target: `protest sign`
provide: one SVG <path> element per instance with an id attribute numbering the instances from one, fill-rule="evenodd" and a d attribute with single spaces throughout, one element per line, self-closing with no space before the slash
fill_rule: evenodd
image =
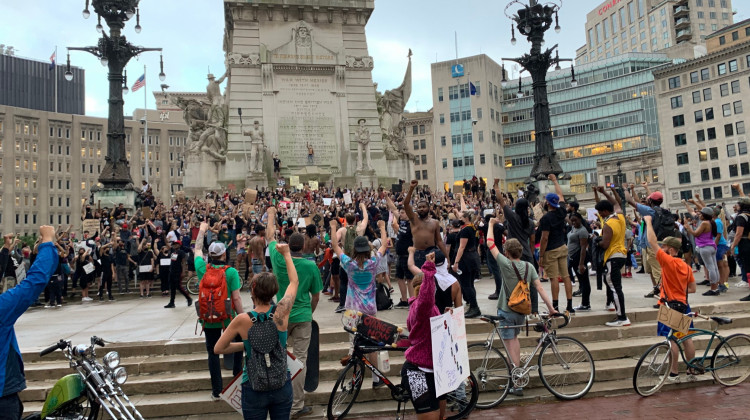
<path id="1" fill-rule="evenodd" d="M 458 336 L 461 335 L 456 326 L 453 316 L 449 312 L 441 315 L 430 318 L 433 366 L 435 379 L 436 395 L 438 396 L 443 395 L 456 389 L 469 374 L 468 359 L 464 365 L 460 354 Z M 466 347 L 466 342 L 464 337 L 462 346 Z M 463 334 L 465 336 L 465 327 Z"/>
<path id="2" fill-rule="evenodd" d="M 216 202 L 212 199 L 207 199 L 206 202 L 209 208 L 215 208 L 216 206 Z"/>
<path id="3" fill-rule="evenodd" d="M 256 202 L 258 193 L 256 190 L 249 188 L 245 190 L 244 195 L 244 202 L 247 203 L 252 204 Z"/>
<path id="4" fill-rule="evenodd" d="M 326 206 L 330 206 L 333 199 L 331 198 L 323 198 L 323 204 Z"/>
<path id="5" fill-rule="evenodd" d="M 318 181 L 309 181 L 309 186 L 311 190 L 318 190 Z"/>
<path id="6" fill-rule="evenodd" d="M 587 208 L 587 220 L 590 221 L 596 221 L 597 219 L 597 213 L 596 209 L 592 208 Z"/>
<path id="7" fill-rule="evenodd" d="M 83 232 L 88 232 L 90 237 L 93 237 L 99 230 L 99 226 L 100 222 L 99 219 L 85 219 L 82 224 L 82 228 Z"/>
<path id="8" fill-rule="evenodd" d="M 292 185 L 297 185 L 300 183 L 299 180 L 299 176 L 293 175 L 291 175 L 289 179 L 290 179 L 289 184 Z"/>
<path id="9" fill-rule="evenodd" d="M 347 192 L 343 194 L 343 196 L 345 204 L 352 204 L 352 200 L 351 193 L 349 192 Z"/>
<path id="10" fill-rule="evenodd" d="M 150 219 L 151 217 L 151 208 L 149 207 L 142 207 L 142 214 L 145 219 Z"/>

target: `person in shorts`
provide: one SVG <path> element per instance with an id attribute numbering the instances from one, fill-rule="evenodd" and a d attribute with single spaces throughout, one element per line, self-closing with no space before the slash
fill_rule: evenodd
<path id="1" fill-rule="evenodd" d="M 559 283 L 564 283 L 565 293 L 567 300 L 566 311 L 571 314 L 575 312 L 572 303 L 572 285 L 567 265 L 568 253 L 567 247 L 566 224 L 567 214 L 564 207 L 559 204 L 564 200 L 563 193 L 554 174 L 550 174 L 547 178 L 555 184 L 556 193 L 548 193 L 545 197 L 544 207 L 547 212 L 540 220 L 539 227 L 540 237 L 539 260 L 544 272 L 545 277 L 550 279 L 553 306 L 558 309 Z"/>

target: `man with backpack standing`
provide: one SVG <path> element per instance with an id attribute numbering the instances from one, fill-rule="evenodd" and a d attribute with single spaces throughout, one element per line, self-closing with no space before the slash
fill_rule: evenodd
<path id="1" fill-rule="evenodd" d="M 201 225 L 197 236 L 194 261 L 196 271 L 199 281 L 199 296 L 197 306 L 199 320 L 202 324 L 205 335 L 209 371 L 211 378 L 212 389 L 211 400 L 216 401 L 220 400 L 220 394 L 223 388 L 220 359 L 218 355 L 214 352 L 214 348 L 222 333 L 237 314 L 243 312 L 243 307 L 240 292 L 241 283 L 239 275 L 236 269 L 227 265 L 227 254 L 225 245 L 221 242 L 214 242 L 209 247 L 209 260 L 207 265 L 204 259 L 202 246 L 204 236 L 209 226 L 204 221 Z M 242 351 L 232 354 L 234 358 L 233 373 L 236 377 L 242 370 Z M 225 305 L 227 300 L 231 301 L 231 305 Z"/>
<path id="2" fill-rule="evenodd" d="M 293 348 L 292 352 L 297 360 L 306 366 L 307 356 L 312 334 L 313 313 L 317 307 L 323 286 L 320 271 L 314 261 L 303 258 L 302 251 L 304 247 L 305 239 L 301 233 L 293 233 L 289 238 L 288 244 L 299 281 L 295 300 L 289 316 L 287 334 L 287 346 Z M 279 288 L 275 298 L 279 301 L 283 298 L 290 283 L 287 264 L 284 256 L 276 248 L 277 243 L 274 239 L 275 231 L 275 208 L 271 207 L 268 211 L 268 226 L 266 232 L 266 239 L 270 242 L 268 246 L 273 272 L 276 276 Z M 312 413 L 312 409 L 304 404 L 305 400 L 305 394 L 304 387 L 307 371 L 305 367 L 292 381 L 293 393 L 292 418 L 298 418 Z"/>

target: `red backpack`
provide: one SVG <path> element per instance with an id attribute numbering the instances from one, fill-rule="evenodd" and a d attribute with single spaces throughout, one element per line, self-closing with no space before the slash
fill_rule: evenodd
<path id="1" fill-rule="evenodd" d="M 219 323 L 231 318 L 232 314 L 233 306 L 226 282 L 226 271 L 229 266 L 223 266 L 217 269 L 208 264 L 205 274 L 201 280 L 199 286 L 199 295 L 196 307 L 200 321 L 205 325 L 205 323 Z"/>

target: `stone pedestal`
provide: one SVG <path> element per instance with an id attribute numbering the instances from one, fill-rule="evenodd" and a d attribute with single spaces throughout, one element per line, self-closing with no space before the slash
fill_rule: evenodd
<path id="1" fill-rule="evenodd" d="M 224 163 L 205 154 L 189 154 L 186 161 L 184 177 L 184 189 L 187 196 L 201 195 L 210 190 L 220 189 L 219 180 L 219 168 Z"/>
<path id="2" fill-rule="evenodd" d="M 134 189 L 108 189 L 102 188 L 94 192 L 94 203 L 102 208 L 106 207 L 110 208 L 118 207 L 121 202 L 127 210 L 134 210 L 137 193 Z"/>
<path id="3" fill-rule="evenodd" d="M 245 180 L 245 188 L 249 188 L 254 189 L 259 191 L 263 189 L 268 189 L 269 187 L 268 178 L 266 174 L 262 173 L 249 173 Z M 275 189 L 275 185 L 271 187 Z"/>
<path id="4" fill-rule="evenodd" d="M 554 183 L 548 180 L 541 181 L 532 182 L 539 191 L 539 199 L 543 200 L 545 195 L 551 192 L 556 192 L 555 188 Z M 558 179 L 558 183 L 563 191 L 565 197 L 571 197 L 570 180 L 562 179 Z"/>
<path id="5" fill-rule="evenodd" d="M 378 177 L 374 170 L 364 170 L 355 172 L 355 179 L 356 187 L 368 188 L 372 189 L 378 187 Z"/>

